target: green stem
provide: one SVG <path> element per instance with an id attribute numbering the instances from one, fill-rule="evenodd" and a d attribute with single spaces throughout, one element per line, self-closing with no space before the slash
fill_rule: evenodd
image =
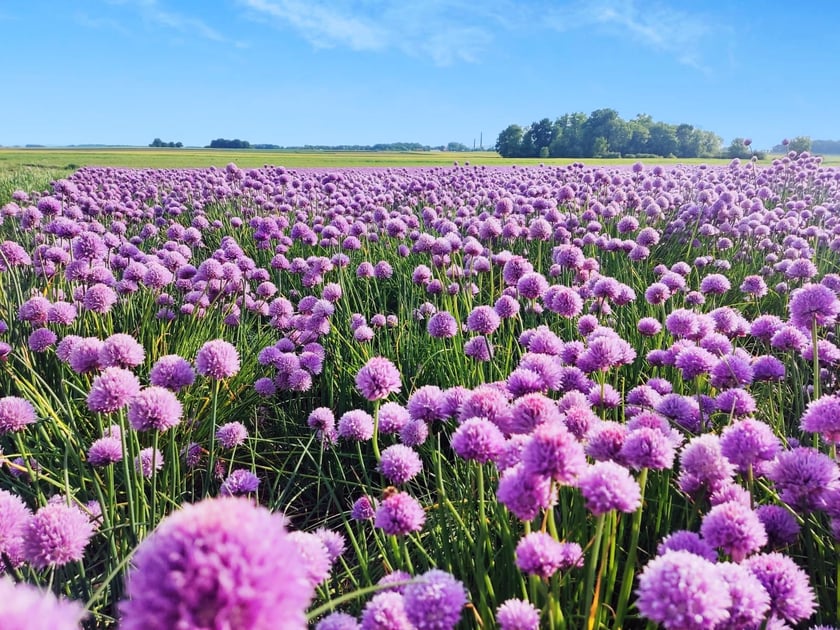
<path id="1" fill-rule="evenodd" d="M 595 535 L 589 550 L 589 556 L 587 560 L 585 585 L 584 594 L 585 597 L 584 618 L 588 618 L 592 606 L 596 596 L 595 592 L 596 574 L 599 562 L 599 555 L 605 522 L 605 514 L 597 516 Z"/>
<path id="2" fill-rule="evenodd" d="M 621 628 L 626 614 L 634 577 L 638 543 L 642 517 L 644 509 L 644 499 L 648 468 L 642 468 L 638 480 L 641 491 L 642 503 L 634 514 L 631 526 L 631 539 L 624 569 L 615 620 L 615 628 Z"/>

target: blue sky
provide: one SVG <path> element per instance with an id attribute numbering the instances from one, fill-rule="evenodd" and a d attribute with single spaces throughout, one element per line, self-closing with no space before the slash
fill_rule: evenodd
<path id="1" fill-rule="evenodd" d="M 720 134 L 727 144 L 736 136 L 752 138 L 757 148 L 768 148 L 785 138 L 802 134 L 821 139 L 840 139 L 838 100 L 840 88 L 840 2 L 579 0 L 564 1 L 456 0 L 6 0 L 0 3 L 0 52 L 6 62 L 0 110 L 0 145 L 92 143 L 146 145 L 156 137 L 202 147 L 218 136 L 286 146 L 309 144 L 368 144 L 406 140 L 435 146 L 452 141 L 491 145 L 505 126 L 611 106 L 626 120 L 641 112 L 673 124 L 685 122 Z"/>

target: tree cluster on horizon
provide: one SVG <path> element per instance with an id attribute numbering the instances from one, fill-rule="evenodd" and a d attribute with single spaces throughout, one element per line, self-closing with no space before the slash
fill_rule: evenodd
<path id="1" fill-rule="evenodd" d="M 597 109 L 589 115 L 580 112 L 564 114 L 553 121 L 548 118 L 544 118 L 525 127 L 513 123 L 499 134 L 495 147 L 501 157 L 618 157 L 623 156 L 652 157 L 709 157 L 721 155 L 723 142 L 720 136 L 685 123 L 677 125 L 656 121 L 648 114 L 640 114 L 630 120 L 623 120 L 615 109 Z M 727 152 L 740 152 L 734 141 Z M 742 139 L 739 147 L 745 147 Z"/>
<path id="2" fill-rule="evenodd" d="M 159 138 L 155 138 L 148 146 L 152 148 L 183 148 L 183 143 L 179 141 L 175 142 L 164 142 Z"/>

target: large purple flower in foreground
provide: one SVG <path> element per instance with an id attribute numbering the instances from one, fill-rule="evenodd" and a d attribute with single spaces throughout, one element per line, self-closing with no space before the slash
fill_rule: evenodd
<path id="1" fill-rule="evenodd" d="M 163 520 L 154 532 L 140 544 L 133 558 L 133 568 L 127 577 L 126 598 L 120 605 L 121 627 L 125 630 L 153 628 L 233 628 L 297 630 L 305 627 L 305 611 L 314 593 L 300 553 L 285 531 L 284 519 L 244 498 L 227 497 L 186 505 Z"/>
<path id="2" fill-rule="evenodd" d="M 826 441 L 835 444 L 840 443 L 840 396 L 829 395 L 810 402 L 801 418 L 800 425 L 803 431 L 821 434 Z"/>
<path id="3" fill-rule="evenodd" d="M 129 370 L 119 367 L 107 367 L 94 378 L 87 399 L 87 406 L 91 411 L 101 413 L 112 413 L 126 406 L 140 391 L 140 383 L 136 376 Z"/>
<path id="4" fill-rule="evenodd" d="M 372 401 L 385 398 L 392 393 L 398 393 L 401 388 L 401 379 L 399 371 L 389 359 L 382 357 L 372 357 L 358 372 L 355 379 L 356 387 L 365 398 Z"/>
<path id="5" fill-rule="evenodd" d="M 730 501 L 714 506 L 703 518 L 701 529 L 702 536 L 710 545 L 721 549 L 730 556 L 734 562 L 740 562 L 748 555 L 757 551 L 767 543 L 768 538 L 762 522 L 751 508 L 737 501 Z"/>
<path id="6" fill-rule="evenodd" d="M 163 432 L 179 424 L 183 413 L 182 405 L 174 393 L 167 389 L 156 386 L 149 386 L 138 393 L 129 404 L 127 418 L 132 427 L 137 431 L 152 430 Z"/>
<path id="7" fill-rule="evenodd" d="M 404 492 L 392 492 L 380 502 L 375 514 L 375 527 L 382 529 L 387 535 L 403 535 L 420 531 L 424 525 L 426 516 L 422 506 L 412 497 Z"/>
<path id="8" fill-rule="evenodd" d="M 540 618 L 539 611 L 529 602 L 517 599 L 508 599 L 499 606 L 496 611 L 496 622 L 501 630 L 538 630 Z"/>
<path id="9" fill-rule="evenodd" d="M 793 623 L 809 618 L 816 608 L 816 600 L 807 575 L 789 556 L 776 552 L 753 555 L 744 562 L 744 566 L 754 574 L 770 596 L 770 612 Z"/>
<path id="10" fill-rule="evenodd" d="M 161 356 L 150 369 L 149 378 L 151 384 L 157 386 L 164 387 L 171 390 L 176 391 L 193 384 L 195 380 L 195 373 L 189 362 L 181 356 L 174 354 Z"/>
<path id="11" fill-rule="evenodd" d="M 826 286 L 819 284 L 807 284 L 792 293 L 789 301 L 790 321 L 795 326 L 810 330 L 814 324 L 821 326 L 828 326 L 834 323 L 840 311 L 840 301 L 835 293 Z"/>
<path id="12" fill-rule="evenodd" d="M 718 576 L 713 563 L 687 551 L 671 551 L 650 561 L 639 577 L 637 606 L 642 616 L 660 624 L 667 630 L 707 630 L 729 618 L 728 609 L 732 602 L 727 583 Z"/>
<path id="13" fill-rule="evenodd" d="M 458 622 L 467 599 L 467 594 L 463 584 L 448 573 L 437 569 L 431 569 L 406 586 L 403 595 L 403 599 L 406 615 L 418 630 L 452 630 Z"/>
<path id="14" fill-rule="evenodd" d="M 26 583 L 17 583 L 3 576 L 0 580 L 0 615 L 3 627 L 12 630 L 16 629 L 39 630 L 77 630 L 85 614 L 82 604 L 70 600 L 57 598 L 50 592 L 40 590 Z"/>
<path id="15" fill-rule="evenodd" d="M 586 501 L 587 507 L 596 517 L 612 510 L 628 513 L 636 511 L 641 503 L 641 493 L 639 485 L 626 468 L 612 461 L 599 461 L 585 470 L 579 477 L 578 484 Z"/>
<path id="16" fill-rule="evenodd" d="M 78 508 L 62 502 L 54 502 L 44 506 L 28 521 L 24 536 L 24 556 L 31 565 L 37 568 L 42 568 L 59 566 L 82 559 L 85 548 L 94 531 L 88 515 Z"/>
<path id="17" fill-rule="evenodd" d="M 240 371 L 240 358 L 237 349 L 230 343 L 220 339 L 207 341 L 199 350 L 196 357 L 196 368 L 199 374 L 213 379 L 220 380 L 234 376 Z"/>

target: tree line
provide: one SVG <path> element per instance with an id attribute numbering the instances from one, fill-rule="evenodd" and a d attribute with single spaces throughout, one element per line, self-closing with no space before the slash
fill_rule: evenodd
<path id="1" fill-rule="evenodd" d="M 720 136 L 685 123 L 676 125 L 657 121 L 647 114 L 640 114 L 630 120 L 623 120 L 616 110 L 607 108 L 593 111 L 589 116 L 583 113 L 567 113 L 554 120 L 544 118 L 525 127 L 515 124 L 510 125 L 499 134 L 495 147 L 502 157 L 618 157 L 622 156 L 651 157 L 706 157 L 717 156 L 722 153 L 723 142 Z M 736 149 L 736 141 L 729 148 L 738 152 L 747 145 L 739 138 L 740 144 Z"/>
<path id="2" fill-rule="evenodd" d="M 183 148 L 183 143 L 179 141 L 177 142 L 163 142 L 160 138 L 156 138 L 147 146 L 155 148 Z"/>

